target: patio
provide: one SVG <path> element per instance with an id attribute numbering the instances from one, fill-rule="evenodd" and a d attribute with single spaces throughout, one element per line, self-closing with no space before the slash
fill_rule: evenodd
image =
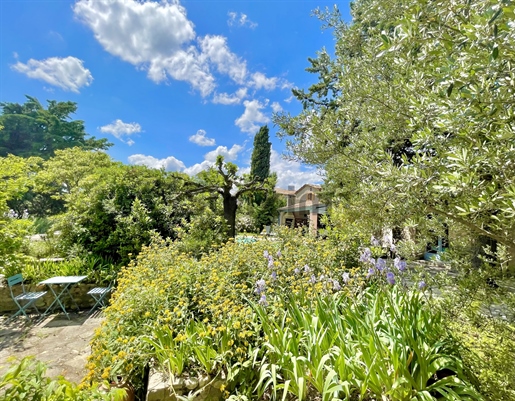
<path id="1" fill-rule="evenodd" d="M 47 375 L 51 377 L 63 376 L 68 380 L 78 384 L 86 374 L 85 368 L 86 359 L 90 352 L 89 342 L 102 319 L 101 311 L 96 311 L 91 315 L 87 315 L 87 311 L 82 311 L 78 313 L 70 313 L 70 320 L 63 314 L 53 314 L 40 321 L 29 322 L 22 317 L 6 323 L 8 315 L 0 315 L 0 374 L 4 373 L 9 365 L 8 361 L 10 357 L 22 358 L 30 355 L 47 364 L 48 368 Z"/>

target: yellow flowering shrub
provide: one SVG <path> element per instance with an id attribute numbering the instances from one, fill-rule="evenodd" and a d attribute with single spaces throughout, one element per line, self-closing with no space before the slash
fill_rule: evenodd
<path id="1" fill-rule="evenodd" d="M 286 230 L 273 239 L 265 239 L 252 243 L 239 243 L 232 241 L 206 255 L 199 260 L 179 251 L 179 244 L 169 241 L 162 241 L 145 248 L 119 275 L 118 286 L 112 297 L 111 304 L 105 311 L 105 318 L 92 341 L 92 352 L 87 365 L 89 372 L 85 380 L 90 382 L 120 375 L 131 379 L 137 385 L 143 368 L 156 354 L 151 340 L 154 332 L 166 328 L 178 346 L 189 341 L 200 348 L 211 344 L 221 344 L 213 351 L 222 355 L 211 364 L 191 358 L 180 365 L 187 371 L 206 371 L 208 366 L 226 366 L 247 360 L 253 348 L 262 342 L 254 311 L 248 301 L 269 305 L 271 313 L 282 308 L 280 295 L 302 293 L 306 303 L 322 292 L 339 292 L 353 296 L 364 284 L 364 276 L 356 269 L 347 269 L 330 242 L 303 235 L 293 230 Z"/>

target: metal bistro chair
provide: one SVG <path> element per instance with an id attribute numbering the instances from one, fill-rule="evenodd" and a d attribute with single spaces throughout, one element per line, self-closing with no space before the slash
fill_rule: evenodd
<path id="1" fill-rule="evenodd" d="M 24 285 L 23 280 L 22 274 L 21 273 L 8 278 L 7 280 L 11 295 L 13 300 L 19 309 L 14 315 L 8 319 L 11 319 L 22 313 L 27 319 L 29 318 L 25 311 L 32 306 L 40 316 L 41 314 L 35 304 L 36 301 L 45 295 L 48 291 L 32 292 L 26 292 Z M 22 293 L 15 296 L 12 290 L 12 287 L 21 283 L 22 289 Z"/>
<path id="2" fill-rule="evenodd" d="M 94 305 L 88 313 L 89 314 L 91 314 L 96 307 L 100 305 L 100 306 L 105 307 L 106 305 L 106 298 L 107 294 L 111 291 L 113 287 L 113 283 L 110 283 L 108 287 L 96 287 L 90 290 L 87 294 L 91 296 L 92 296 L 95 301 Z"/>

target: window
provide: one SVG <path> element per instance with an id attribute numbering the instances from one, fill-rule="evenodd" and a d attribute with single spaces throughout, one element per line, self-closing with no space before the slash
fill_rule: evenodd
<path id="1" fill-rule="evenodd" d="M 311 193 L 310 192 L 307 196 L 307 200 L 310 201 L 314 200 L 313 199 L 313 194 Z"/>

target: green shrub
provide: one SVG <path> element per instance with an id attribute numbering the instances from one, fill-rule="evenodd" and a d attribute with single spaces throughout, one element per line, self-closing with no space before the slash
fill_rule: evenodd
<path id="1" fill-rule="evenodd" d="M 36 283 L 55 276 L 65 276 L 86 275 L 88 276 L 85 282 L 95 283 L 101 285 L 108 284 L 114 280 L 119 270 L 119 267 L 102 258 L 91 256 L 86 257 L 54 261 L 49 260 L 45 261 L 32 260 L 27 258 L 22 267 L 16 266 L 4 269 L 7 277 L 14 275 L 21 272 L 26 282 Z"/>
<path id="2" fill-rule="evenodd" d="M 215 342 L 214 337 L 231 339 L 231 355 L 225 355 L 225 368 L 249 360 L 249 348 L 258 340 L 259 330 L 255 323 L 253 311 L 246 299 L 260 300 L 256 291 L 256 282 L 261 279 L 265 280 L 272 296 L 278 292 L 291 293 L 303 292 L 308 299 L 323 291 L 333 292 L 333 284 L 328 281 L 331 277 L 340 280 L 343 272 L 350 273 L 351 279 L 347 286 L 342 286 L 342 294 L 354 295 L 365 282 L 363 274 L 358 274 L 358 270 L 349 271 L 342 265 L 330 243 L 289 231 L 279 235 L 275 241 L 262 240 L 249 244 L 229 242 L 216 251 L 203 256 L 200 260 L 191 255 L 180 251 L 181 244 L 163 241 L 143 250 L 129 266 L 121 271 L 118 280 L 118 287 L 111 299 L 111 305 L 105 311 L 105 317 L 92 342 L 92 354 L 88 363 L 89 373 L 86 381 L 104 379 L 118 375 L 131 378 L 137 383 L 145 365 L 156 353 L 152 346 L 145 340 L 154 329 L 169 326 L 171 331 L 169 335 L 176 341 L 188 338 L 189 333 L 198 332 Z M 186 369 L 203 370 L 198 362 L 187 358 Z M 327 280 L 310 283 L 312 274 L 319 278 L 324 275 Z M 274 257 L 271 263 L 264 256 L 265 250 Z M 275 280 L 272 276 L 272 271 L 278 276 Z M 304 271 L 306 265 L 310 272 Z"/>
<path id="3" fill-rule="evenodd" d="M 114 389 L 107 391 L 102 391 L 96 386 L 85 388 L 70 382 L 62 377 L 55 379 L 51 379 L 45 376 L 47 366 L 41 362 L 37 361 L 30 357 L 27 357 L 18 362 L 14 362 L 3 376 L 0 377 L 0 400 L 11 401 L 122 401 L 126 395 L 124 389 Z"/>

